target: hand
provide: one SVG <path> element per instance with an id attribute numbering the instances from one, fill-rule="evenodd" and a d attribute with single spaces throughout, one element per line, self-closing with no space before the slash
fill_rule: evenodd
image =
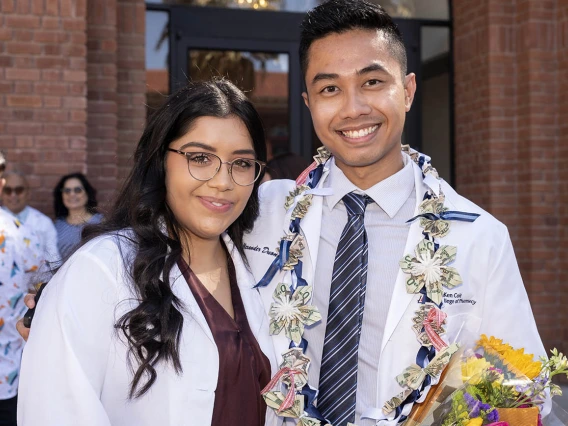
<path id="1" fill-rule="evenodd" d="M 21 319 L 16 323 L 16 328 L 19 334 L 21 335 L 23 339 L 27 341 L 29 336 L 30 328 L 25 327 L 23 321 L 23 319 Z M 35 302 L 34 300 L 35 294 L 29 293 L 24 297 L 24 302 L 26 306 L 30 309 L 34 308 L 35 306 Z"/>

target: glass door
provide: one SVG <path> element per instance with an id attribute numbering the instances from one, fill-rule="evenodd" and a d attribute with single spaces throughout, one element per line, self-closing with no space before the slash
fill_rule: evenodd
<path id="1" fill-rule="evenodd" d="M 276 155 L 286 152 L 293 152 L 309 160 L 320 143 L 313 131 L 310 115 L 302 100 L 303 81 L 298 57 L 300 24 L 305 14 L 279 11 L 262 11 L 228 8 L 200 7 L 172 4 L 151 9 L 169 12 L 169 22 L 166 30 L 169 50 L 169 90 L 174 90 L 186 83 L 189 79 L 207 79 L 213 76 L 225 76 L 246 92 L 259 111 L 265 125 L 269 152 Z M 407 48 L 409 71 L 417 73 L 418 89 L 413 107 L 407 116 L 403 140 L 419 150 L 422 146 L 421 67 L 421 27 L 419 21 L 396 19 L 404 37 Z"/>
<path id="2" fill-rule="evenodd" d="M 209 79 L 214 76 L 223 76 L 228 78 L 248 95 L 262 117 L 266 132 L 269 156 L 292 152 L 309 159 L 312 154 L 311 120 L 301 97 L 301 75 L 299 61 L 297 56 L 299 37 L 298 27 L 303 14 L 291 13 L 193 7 L 173 7 L 170 13 L 171 73 L 171 85 L 173 90 L 191 80 Z"/>

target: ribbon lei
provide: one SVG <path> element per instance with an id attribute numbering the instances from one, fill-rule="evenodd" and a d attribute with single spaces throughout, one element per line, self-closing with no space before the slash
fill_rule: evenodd
<path id="1" fill-rule="evenodd" d="M 278 372 L 271 380 L 261 392 L 261 394 L 265 394 L 275 387 L 278 382 L 286 375 L 289 377 L 290 383 L 287 394 L 281 405 L 280 405 L 278 409 L 278 413 L 279 413 L 293 406 L 295 398 L 295 386 L 294 375 L 302 373 L 301 371 L 287 367 L 282 367 Z"/>
<path id="2" fill-rule="evenodd" d="M 408 220 L 407 223 L 410 223 L 420 218 L 423 218 L 434 221 L 439 220 L 453 221 L 474 222 L 480 215 L 475 213 L 471 213 L 458 211 L 444 211 L 439 214 L 431 213 L 423 213 L 416 216 Z"/>
<path id="3" fill-rule="evenodd" d="M 441 351 L 447 345 L 434 329 L 433 326 L 439 329 L 445 321 L 447 314 L 439 309 L 432 307 L 428 313 L 423 323 L 424 329 L 430 341 L 433 345 L 437 352 Z"/>

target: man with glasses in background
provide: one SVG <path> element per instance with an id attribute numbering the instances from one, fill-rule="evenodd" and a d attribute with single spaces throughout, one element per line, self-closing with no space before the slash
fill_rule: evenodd
<path id="1" fill-rule="evenodd" d="M 24 341 L 18 333 L 15 326 L 18 319 L 22 317 L 27 308 L 24 304 L 23 297 L 28 290 L 30 273 L 37 271 L 41 263 L 42 255 L 38 248 L 40 247 L 38 234 L 31 228 L 23 224 L 16 216 L 4 209 L 0 209 L 0 383 L 0 426 L 16 426 L 17 390 L 21 357 Z M 4 155 L 0 151 L 0 184 L 5 204 L 8 198 L 15 202 L 15 198 L 24 198 L 27 190 L 26 185 L 14 183 L 20 181 L 16 179 L 10 179 L 10 185 L 6 185 L 10 190 L 3 191 L 5 184 L 4 176 L 5 162 Z"/>
<path id="2" fill-rule="evenodd" d="M 5 184 L 2 190 L 2 208 L 28 227 L 33 229 L 39 236 L 41 240 L 41 249 L 44 254 L 44 260 L 49 264 L 56 261 L 60 258 L 57 246 L 57 233 L 54 225 L 51 219 L 36 209 L 28 205 L 30 194 L 29 184 L 24 174 L 16 172 L 10 172 L 5 174 Z"/>

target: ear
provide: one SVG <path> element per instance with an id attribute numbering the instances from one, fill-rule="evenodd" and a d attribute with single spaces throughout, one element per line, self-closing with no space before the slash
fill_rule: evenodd
<path id="1" fill-rule="evenodd" d="M 307 109 L 311 108 L 309 106 L 309 100 L 307 92 L 303 92 L 302 95 L 305 105 L 309 108 Z"/>
<path id="2" fill-rule="evenodd" d="M 416 90 L 416 77 L 414 73 L 409 73 L 404 80 L 405 104 L 405 109 L 407 113 L 411 108 L 415 94 Z"/>

